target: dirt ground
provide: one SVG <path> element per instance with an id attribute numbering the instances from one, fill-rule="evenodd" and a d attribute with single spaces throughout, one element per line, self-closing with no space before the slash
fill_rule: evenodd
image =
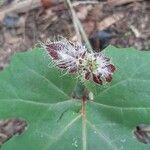
<path id="1" fill-rule="evenodd" d="M 0 4 L 0 69 L 3 69 L 8 63 L 12 54 L 17 51 L 25 51 L 33 47 L 40 41 L 46 41 L 47 37 L 52 39 L 58 35 L 62 35 L 71 40 L 76 40 L 77 38 L 73 23 L 72 22 L 72 14 L 67 4 L 62 0 L 56 0 L 58 1 L 51 0 L 35 0 L 25 0 L 7 0 L 3 0 Z M 106 45 L 111 44 L 117 47 L 134 47 L 139 50 L 150 50 L 150 0 L 117 0 L 81 1 L 73 0 L 72 4 L 77 16 L 80 20 L 85 31 L 94 49 L 104 48 L 104 42 Z M 47 3 L 49 1 L 52 3 Z M 24 5 L 22 8 L 22 4 Z"/>

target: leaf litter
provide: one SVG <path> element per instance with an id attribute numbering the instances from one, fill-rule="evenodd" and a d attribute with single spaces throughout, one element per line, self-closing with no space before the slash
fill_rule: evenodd
<path id="1" fill-rule="evenodd" d="M 42 1 L 42 2 L 34 0 L 13 0 L 7 3 L 2 0 L 0 10 L 0 55 L 0 67 L 1 69 L 7 65 L 9 61 L 10 55 L 17 51 L 25 51 L 33 47 L 39 41 L 44 41 L 48 38 L 53 38 L 54 36 L 61 35 L 66 37 L 70 40 L 77 39 L 72 21 L 72 17 L 68 8 L 65 4 L 63 0 L 57 2 L 53 1 Z M 149 36 L 150 30 L 149 1 L 141 0 L 134 0 L 130 1 L 126 0 L 122 1 L 118 4 L 117 0 L 106 0 L 102 1 L 91 1 L 87 2 L 73 1 L 72 4 L 84 28 L 89 39 L 93 37 L 96 44 L 99 49 L 103 43 L 102 39 L 95 40 L 95 36 L 94 36 L 97 31 L 104 31 L 107 33 L 111 33 L 112 37 L 108 44 L 112 44 L 118 47 L 134 47 L 140 50 L 150 50 L 150 41 Z M 106 21 L 109 19 L 110 21 Z"/>

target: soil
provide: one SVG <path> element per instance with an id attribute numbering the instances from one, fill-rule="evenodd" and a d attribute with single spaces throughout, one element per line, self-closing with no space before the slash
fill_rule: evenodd
<path id="1" fill-rule="evenodd" d="M 103 39 L 104 34 L 110 35 L 110 36 L 107 42 L 117 47 L 133 47 L 139 50 L 150 50 L 150 1 L 143 0 L 122 4 L 118 6 L 114 5 L 115 0 L 105 0 L 97 1 L 97 3 L 80 3 L 76 0 L 72 1 L 72 3 L 77 15 L 81 22 L 89 39 L 93 39 L 96 44 L 97 42 L 97 38 L 99 42 L 98 45 L 94 45 L 93 48 L 95 49 L 100 48 L 103 43 L 101 39 Z M 72 15 L 69 9 L 66 4 L 62 2 L 60 3 L 58 3 L 47 8 L 43 7 L 44 6 L 34 8 L 25 12 L 11 12 L 5 15 L 5 17 L 0 23 L 0 69 L 2 69 L 9 63 L 10 57 L 14 52 L 19 51 L 24 51 L 28 50 L 32 48 L 40 41 L 46 41 L 48 38 L 53 39 L 58 35 L 61 35 L 71 40 L 77 39 L 76 33 L 72 21 Z M 2 3 L 0 7 L 0 12 L 2 12 L 4 8 L 13 6 L 14 1 L 8 1 L 3 3 Z M 109 1 L 113 1 L 113 3 L 108 3 Z M 13 0 L 18 1 L 22 0 Z"/>

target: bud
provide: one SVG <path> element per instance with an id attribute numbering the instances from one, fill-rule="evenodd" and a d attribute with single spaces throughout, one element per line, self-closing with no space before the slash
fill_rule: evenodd
<path id="1" fill-rule="evenodd" d="M 111 82 L 112 78 L 112 75 L 115 70 L 115 66 L 114 65 L 110 63 L 110 59 L 106 57 L 101 53 L 88 52 L 86 48 L 82 45 L 78 43 L 73 43 L 63 38 L 62 40 L 53 42 L 47 42 L 46 45 L 46 49 L 49 55 L 52 59 L 57 67 L 61 68 L 61 69 L 65 70 L 70 73 L 76 73 L 82 76 L 84 79 L 93 81 L 98 84 L 102 84 L 106 82 Z"/>

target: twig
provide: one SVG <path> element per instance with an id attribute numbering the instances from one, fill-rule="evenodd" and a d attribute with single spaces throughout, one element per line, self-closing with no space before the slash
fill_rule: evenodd
<path id="1" fill-rule="evenodd" d="M 66 0 L 66 1 L 68 4 L 72 14 L 74 26 L 78 37 L 79 42 L 81 42 L 81 36 L 82 35 L 83 38 L 87 46 L 89 51 L 92 52 L 92 48 L 90 44 L 86 34 L 80 21 L 76 14 L 76 13 L 73 7 L 71 2 L 69 1 L 71 0 Z M 81 34 L 80 36 L 80 32 Z"/>
<path id="2" fill-rule="evenodd" d="M 129 26 L 130 28 L 137 38 L 141 37 L 141 33 L 139 31 L 135 26 L 131 25 Z"/>
<path id="3" fill-rule="evenodd" d="M 77 23 L 76 24 L 77 17 L 75 12 L 70 1 L 71 0 L 66 0 L 66 2 L 67 2 L 69 7 L 72 14 L 72 15 L 73 20 L 72 18 L 74 26 L 78 39 L 78 40 L 81 44 L 81 37 L 79 29 Z"/>
<path id="4" fill-rule="evenodd" d="M 90 1 L 80 1 L 72 2 L 72 6 L 75 7 L 81 4 L 98 4 L 100 2 L 92 0 Z"/>

